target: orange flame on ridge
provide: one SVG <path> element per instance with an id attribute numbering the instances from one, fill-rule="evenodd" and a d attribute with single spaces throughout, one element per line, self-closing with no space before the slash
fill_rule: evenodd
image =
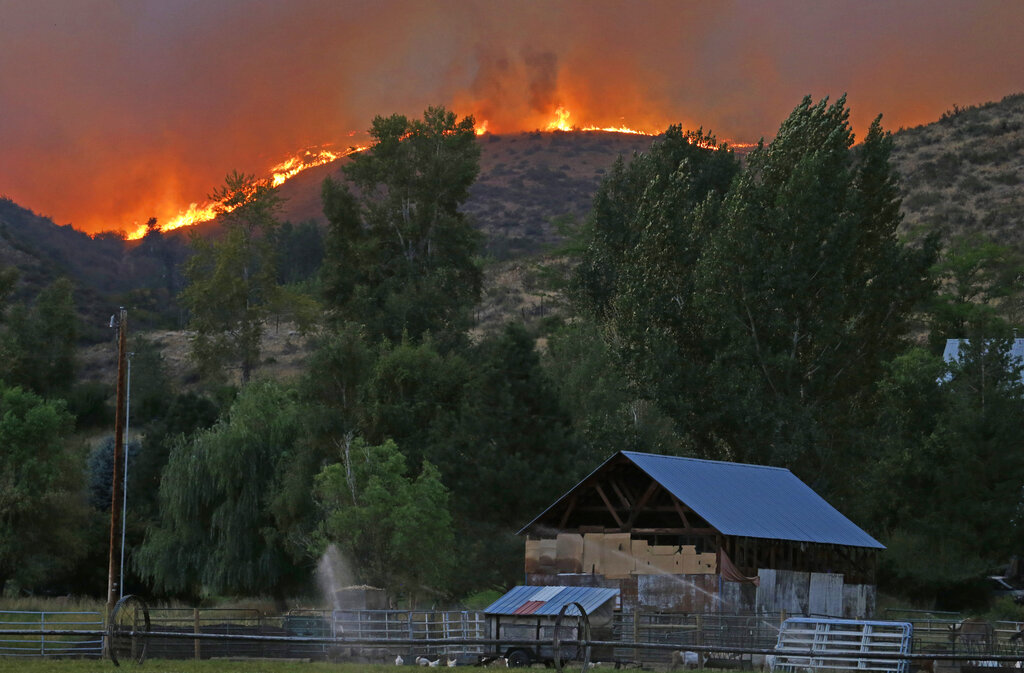
<path id="1" fill-rule="evenodd" d="M 273 187 L 279 186 L 292 177 L 303 171 L 367 149 L 367 146 L 355 146 L 343 151 L 335 151 L 327 149 L 305 150 L 271 167 L 269 177 L 262 181 Z M 192 203 L 167 222 L 159 226 L 159 230 L 164 232 L 209 221 L 222 214 L 228 213 L 242 204 L 228 204 L 221 200 L 202 204 Z M 148 230 L 148 226 L 144 224 L 138 226 L 125 237 L 129 240 L 136 240 L 144 237 Z"/>
<path id="2" fill-rule="evenodd" d="M 545 131 L 599 131 L 653 136 L 658 135 L 658 132 L 643 131 L 631 128 L 624 125 L 616 127 L 604 127 L 593 125 L 579 127 L 570 122 L 571 112 L 560 104 L 555 110 L 552 118 L 545 127 Z"/>

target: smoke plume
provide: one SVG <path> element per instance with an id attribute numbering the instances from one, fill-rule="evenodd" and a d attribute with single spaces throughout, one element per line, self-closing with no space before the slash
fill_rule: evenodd
<path id="1" fill-rule="evenodd" d="M 87 231 L 129 229 L 153 215 L 163 220 L 210 193 L 232 169 L 258 174 L 297 150 L 326 143 L 342 147 L 362 139 L 373 117 L 397 112 L 418 116 L 426 106 L 442 104 L 501 133 L 544 128 L 558 104 L 572 112 L 572 123 L 660 130 L 672 122 L 712 130 L 720 137 L 749 142 L 770 134 L 804 95 L 835 97 L 848 92 L 855 130 L 860 134 L 879 112 L 890 129 L 933 121 L 953 106 L 980 103 L 1024 90 L 1023 2 L 908 0 L 899 3 L 829 2 L 710 2 L 570 0 L 510 4 L 491 0 L 386 1 L 300 0 L 256 3 L 245 0 L 0 0 L 0 192 L 27 207 Z"/>

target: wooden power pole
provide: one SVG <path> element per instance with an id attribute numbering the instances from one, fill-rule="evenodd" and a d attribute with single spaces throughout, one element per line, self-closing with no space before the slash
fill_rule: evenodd
<path id="1" fill-rule="evenodd" d="M 125 424 L 125 378 L 127 318 L 127 310 L 121 306 L 116 323 L 118 343 L 118 358 L 116 391 L 115 434 L 113 463 L 111 516 L 109 552 L 107 616 L 108 621 L 119 597 L 120 555 L 118 546 L 120 541 L 122 495 L 122 482 L 121 467 L 123 460 Z"/>

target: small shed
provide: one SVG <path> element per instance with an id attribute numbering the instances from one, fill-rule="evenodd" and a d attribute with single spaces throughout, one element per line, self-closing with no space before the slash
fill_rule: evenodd
<path id="1" fill-rule="evenodd" d="M 526 536 L 525 565 L 528 584 L 571 584 L 620 588 L 622 608 L 686 612 L 751 611 L 857 618 L 869 617 L 874 610 L 876 554 L 885 548 L 785 468 L 622 451 L 613 456 L 519 531 Z"/>
<path id="2" fill-rule="evenodd" d="M 508 665 L 514 667 L 527 666 L 536 661 L 551 663 L 558 655 L 563 661 L 578 658 L 575 646 L 562 648 L 557 655 L 553 649 L 556 620 L 564 607 L 566 617 L 559 629 L 559 637 L 564 640 L 576 640 L 579 635 L 576 628 L 579 611 L 573 604 L 579 604 L 587 614 L 593 640 L 611 640 L 614 614 L 619 591 L 613 588 L 595 588 L 575 586 L 517 586 L 483 610 L 487 621 L 488 638 L 507 642 L 495 654 L 507 657 Z M 610 653 L 591 653 L 595 658 L 610 659 Z"/>

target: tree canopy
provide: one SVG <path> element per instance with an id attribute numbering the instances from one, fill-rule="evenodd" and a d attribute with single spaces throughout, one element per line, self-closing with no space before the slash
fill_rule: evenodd
<path id="1" fill-rule="evenodd" d="M 323 188 L 324 212 L 330 224 L 325 242 L 326 262 L 322 276 L 326 302 L 344 319 L 363 323 L 372 334 L 398 341 L 404 333 L 417 340 L 426 332 L 457 336 L 467 325 L 468 311 L 480 294 L 481 272 L 474 259 L 480 247 L 480 238 L 458 207 L 468 198 L 469 190 L 479 171 L 479 156 L 472 116 L 459 120 L 455 114 L 440 107 L 430 107 L 419 121 L 400 115 L 374 118 L 370 132 L 374 147 L 353 157 L 343 173 L 358 191 L 355 197 L 346 185 L 327 180 Z"/>

